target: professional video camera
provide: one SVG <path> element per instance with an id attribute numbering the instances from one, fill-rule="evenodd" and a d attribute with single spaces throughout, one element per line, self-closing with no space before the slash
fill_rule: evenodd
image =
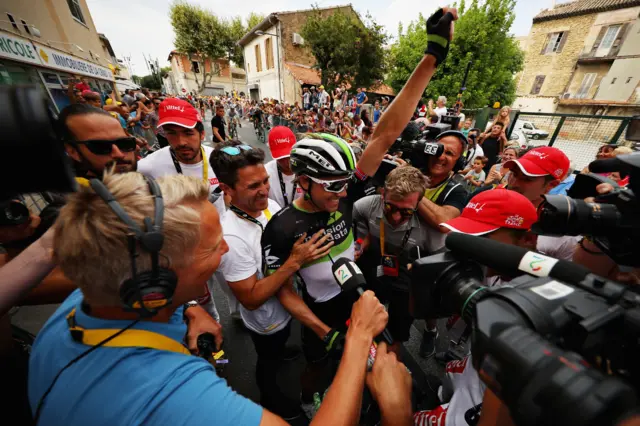
<path id="1" fill-rule="evenodd" d="M 0 203 L 4 208 L 4 217 L 13 217 L 13 214 L 6 215 L 6 208 L 16 208 L 8 201 L 18 194 L 45 191 L 70 192 L 73 188 L 73 174 L 62 145 L 56 137 L 54 130 L 54 114 L 48 107 L 42 92 L 34 86 L 0 86 L 0 131 L 3 141 L 2 163 L 0 167 L 0 200 L 6 200 Z"/>
<path id="2" fill-rule="evenodd" d="M 640 152 L 604 160 L 596 160 L 589 165 L 589 170 L 594 173 L 620 172 L 624 176 L 629 176 L 629 184 L 627 188 L 619 187 L 615 182 L 594 174 L 578 175 L 574 184 L 567 196 L 559 195 L 545 195 L 545 200 L 539 209 L 539 222 L 534 225 L 534 231 L 547 235 L 585 235 L 593 238 L 595 244 L 618 264 L 630 266 L 640 266 L 640 203 L 635 194 L 640 192 Z M 635 118 L 629 125 L 626 134 L 626 140 L 640 141 L 640 119 Z M 595 188 L 599 183 L 609 183 L 614 187 L 613 191 L 599 196 Z M 595 197 L 594 202 L 590 203 L 583 200 L 587 197 Z"/>
<path id="3" fill-rule="evenodd" d="M 452 251 L 420 259 L 413 263 L 412 302 L 413 315 L 417 318 L 445 317 L 457 313 L 472 327 L 472 359 L 481 379 L 506 403 L 517 425 L 594 425 L 613 424 L 637 405 L 634 388 L 640 384 L 639 344 L 640 330 L 640 295 L 631 288 L 593 275 L 584 267 L 483 238 L 454 233 L 447 237 L 445 246 Z M 483 269 L 481 264 L 510 277 L 522 276 L 511 281 L 509 286 L 489 288 L 482 285 Z"/>

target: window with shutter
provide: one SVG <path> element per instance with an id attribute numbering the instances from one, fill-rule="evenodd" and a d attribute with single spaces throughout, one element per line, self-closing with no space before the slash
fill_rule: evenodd
<path id="1" fill-rule="evenodd" d="M 266 69 L 270 69 L 274 68 L 273 57 L 272 41 L 271 38 L 267 38 L 265 41 L 266 63 Z"/>
<path id="2" fill-rule="evenodd" d="M 609 56 L 614 56 L 618 55 L 624 41 L 625 36 L 630 27 L 630 23 L 624 23 L 621 27 L 617 35 L 609 52 Z"/>
<path id="3" fill-rule="evenodd" d="M 558 32 L 550 34 L 548 38 L 547 44 L 543 54 L 558 53 L 561 51 L 561 44 L 563 41 L 565 32 Z"/>
<path id="4" fill-rule="evenodd" d="M 255 47 L 256 68 L 257 73 L 262 71 L 262 64 L 261 53 L 260 44 L 256 44 Z"/>
<path id="5" fill-rule="evenodd" d="M 588 97 L 588 93 L 594 82 L 597 75 L 596 73 L 589 73 L 584 75 L 581 85 L 575 97 L 579 99 L 584 99 Z"/>
<path id="6" fill-rule="evenodd" d="M 531 95 L 536 95 L 540 93 L 542 85 L 543 85 L 545 79 L 545 75 L 539 75 L 535 77 L 535 80 L 531 90 Z"/>
<path id="7" fill-rule="evenodd" d="M 607 28 L 605 33 L 595 53 L 595 57 L 601 57 L 608 56 L 612 46 L 617 37 L 619 30 L 620 32 L 621 25 L 612 25 Z"/>

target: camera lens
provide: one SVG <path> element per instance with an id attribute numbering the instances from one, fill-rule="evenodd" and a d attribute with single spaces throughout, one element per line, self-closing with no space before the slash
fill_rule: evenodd
<path id="1" fill-rule="evenodd" d="M 27 207 L 19 201 L 12 200 L 10 201 L 4 201 L 0 202 L 0 226 L 15 226 L 27 222 L 30 216 L 30 213 Z"/>
<path id="2" fill-rule="evenodd" d="M 588 203 L 583 200 L 575 199 L 561 195 L 547 195 L 538 209 L 539 221 L 534 225 L 534 230 L 553 235 L 591 235 L 596 236 L 610 234 L 620 223 L 622 218 L 617 206 L 610 204 Z"/>

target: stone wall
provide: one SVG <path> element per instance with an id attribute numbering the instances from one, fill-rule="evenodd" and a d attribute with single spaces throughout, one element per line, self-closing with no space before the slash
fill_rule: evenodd
<path id="1" fill-rule="evenodd" d="M 544 74 L 545 78 L 539 96 L 562 96 L 570 80 L 578 57 L 584 46 L 584 41 L 594 22 L 596 15 L 578 16 L 538 23 L 534 23 L 529 35 L 523 73 L 517 89 L 517 96 L 525 96 L 530 95 L 536 76 Z M 548 34 L 568 30 L 567 39 L 560 53 L 541 54 L 542 49 L 548 43 Z"/>

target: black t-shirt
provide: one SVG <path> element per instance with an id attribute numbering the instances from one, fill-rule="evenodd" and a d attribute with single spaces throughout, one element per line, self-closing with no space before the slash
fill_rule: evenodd
<path id="1" fill-rule="evenodd" d="M 352 214 L 353 210 L 353 203 L 365 193 L 363 187 L 365 183 L 354 177 L 347 192 L 347 197 L 340 200 L 338 209 L 335 213 L 321 212 L 308 212 L 300 210 L 292 203 L 275 214 L 268 223 L 262 235 L 262 244 L 268 272 L 272 272 L 281 267 L 289 256 L 294 244 L 303 233 L 307 233 L 307 240 L 315 233 L 322 229 L 331 234 L 330 238 L 334 243 L 329 255 L 303 266 L 298 274 L 306 286 L 305 290 L 313 300 L 325 301 L 334 298 L 341 290 L 333 277 L 332 266 L 335 260 L 340 257 L 347 256 L 353 259 L 354 239 Z"/>
<path id="2" fill-rule="evenodd" d="M 483 169 L 487 175 L 491 167 L 497 162 L 497 158 L 499 153 L 500 142 L 499 137 L 489 136 L 484 140 L 482 146 L 484 154 L 488 159 L 488 162 Z"/>
<path id="3" fill-rule="evenodd" d="M 212 128 L 217 128 L 220 136 L 223 140 L 226 140 L 226 134 L 225 130 L 226 124 L 224 118 L 220 116 L 216 115 L 215 115 L 211 121 Z M 215 138 L 215 134 L 214 137 L 214 142 L 220 142 Z"/>

